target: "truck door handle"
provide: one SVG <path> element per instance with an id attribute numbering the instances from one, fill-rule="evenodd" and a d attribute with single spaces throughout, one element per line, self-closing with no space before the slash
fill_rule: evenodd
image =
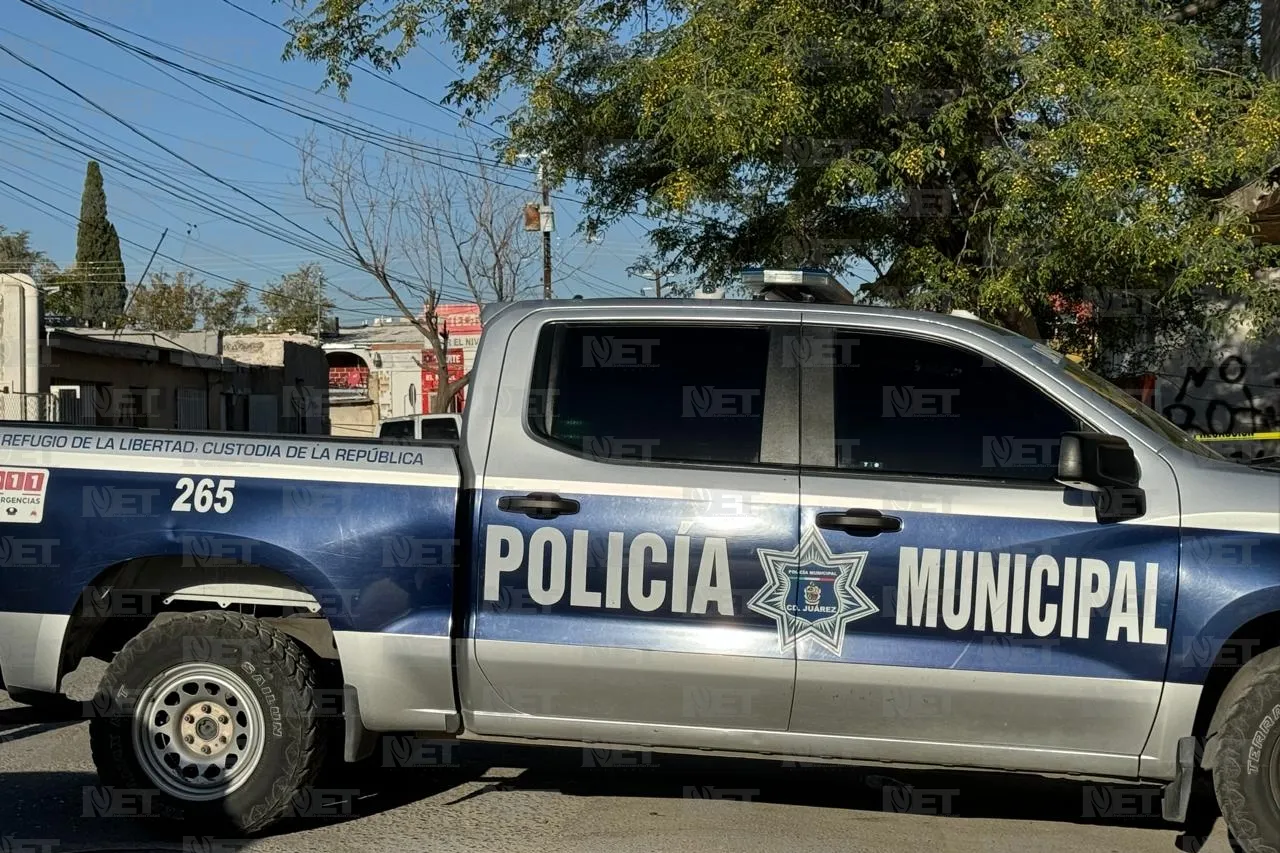
<path id="1" fill-rule="evenodd" d="M 902 518 L 884 515 L 877 510 L 867 509 L 851 509 L 844 512 L 831 512 L 819 513 L 816 517 L 816 523 L 819 528 L 842 531 L 849 535 L 869 537 L 878 535 L 883 532 L 896 533 L 902 530 Z"/>
<path id="2" fill-rule="evenodd" d="M 564 499 L 553 493 L 531 493 L 525 496 L 503 496 L 498 499 L 498 508 L 505 512 L 520 513 L 536 520 L 550 520 L 562 515 L 579 513 L 580 505 L 576 500 Z"/>

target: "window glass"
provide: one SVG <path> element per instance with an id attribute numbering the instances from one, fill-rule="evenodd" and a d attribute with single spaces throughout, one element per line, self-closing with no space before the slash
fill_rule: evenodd
<path id="1" fill-rule="evenodd" d="M 430 441 L 448 440 L 449 441 L 458 439 L 457 422 L 451 418 L 435 418 L 422 421 L 422 439 Z"/>
<path id="2" fill-rule="evenodd" d="M 1053 481 L 1061 433 L 1081 429 L 1080 421 L 1034 386 L 1001 365 L 968 350 L 908 337 L 835 330 L 833 380 L 837 468 L 888 473 L 1013 480 Z"/>
<path id="3" fill-rule="evenodd" d="M 415 420 L 403 420 L 401 421 L 395 421 L 385 422 L 381 424 L 379 433 L 380 437 L 400 438 L 415 438 L 414 430 L 415 424 Z"/>
<path id="4" fill-rule="evenodd" d="M 768 358 L 769 329 L 757 326 L 681 325 L 551 325 L 543 331 L 528 414 L 534 432 L 572 451 L 591 458 L 615 460 L 701 462 L 749 464 L 760 461 L 764 385 Z"/>

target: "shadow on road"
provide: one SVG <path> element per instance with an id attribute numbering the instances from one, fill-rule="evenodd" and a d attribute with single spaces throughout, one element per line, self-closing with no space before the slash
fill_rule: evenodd
<path id="1" fill-rule="evenodd" d="M 1179 827 L 1161 820 L 1158 787 L 1114 785 L 1004 774 L 963 774 L 947 771 L 891 770 L 663 755 L 632 751 L 450 744 L 435 766 L 406 766 L 406 752 L 386 748 L 385 741 L 372 758 L 354 767 L 334 762 L 316 789 L 299 804 L 307 814 L 278 823 L 268 834 L 278 836 L 382 813 L 430 796 L 443 795 L 443 802 L 461 807 L 469 800 L 515 791 L 549 791 L 576 797 L 637 797 L 651 799 L 654 814 L 687 800 L 732 800 L 878 813 L 897 812 L 971 818 L 1044 821 L 1103 825 L 1177 832 Z M 202 851 L 208 846 L 189 834 L 199 829 L 135 814 L 145 800 L 104 800 L 93 773 L 8 772 L 0 763 L 0 788 L 12 792 L 0 801 L 0 834 L 14 839 L 57 840 L 57 850 Z M 21 716 L 0 711 L 0 729 Z M 123 810 L 116 816 L 103 816 L 104 805 Z M 219 842 L 219 851 L 235 850 L 235 843 Z M 518 773 L 498 768 L 530 768 Z"/>
<path id="2" fill-rule="evenodd" d="M 0 746 L 32 736 L 78 723 L 83 721 L 79 704 L 68 703 L 54 711 L 23 706 L 0 709 Z M 0 765 L 0 775 L 3 775 L 3 765 Z"/>

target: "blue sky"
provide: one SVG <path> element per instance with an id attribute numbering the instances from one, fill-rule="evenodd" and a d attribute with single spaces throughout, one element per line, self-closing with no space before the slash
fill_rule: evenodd
<path id="1" fill-rule="evenodd" d="M 317 257 L 315 253 L 259 232 L 234 216 L 218 215 L 147 184 L 147 178 L 173 181 L 198 197 L 259 218 L 308 240 L 305 229 L 336 243 L 336 238 L 298 188 L 299 152 L 295 144 L 310 130 L 310 121 L 174 72 L 172 77 L 119 47 L 14 0 L 7 0 L 0 22 L 0 43 L 195 165 L 190 166 L 10 56 L 0 54 L 0 223 L 9 231 L 29 230 L 34 244 L 62 266 L 74 261 L 75 225 L 87 157 L 22 126 L 13 116 L 34 117 L 55 126 L 63 140 L 87 149 L 108 151 L 136 169 L 132 175 L 102 159 L 109 213 L 120 234 L 129 281 L 136 282 L 163 230 L 169 228 L 152 270 L 197 268 L 211 285 L 242 277 L 256 287 Z M 456 117 L 369 74 L 357 74 L 347 102 L 319 89 L 324 68 L 300 61 L 282 62 L 284 33 L 217 0 L 49 0 L 90 24 L 183 64 L 267 92 L 300 99 L 316 109 L 334 110 L 359 125 L 451 151 L 470 149 Z M 556 296 L 639 295 L 643 280 L 628 276 L 625 269 L 646 247 L 642 221 L 626 219 L 591 245 L 578 232 L 580 205 L 558 198 L 554 252 Z M 417 94 L 439 101 L 453 72 L 451 50 L 437 43 L 426 43 L 393 78 Z M 367 274 L 328 259 L 321 261 L 335 287 L 358 296 L 382 292 Z M 390 309 L 333 293 L 344 323 L 392 313 Z M 289 6 L 257 0 L 236 1 L 273 21 L 284 21 Z M 535 177 L 525 170 L 495 174 L 536 199 Z M 138 38 L 144 36 L 225 64 L 221 67 Z M 475 137 L 487 141 L 494 135 L 478 128 Z M 238 193 L 198 170 L 245 192 Z M 558 191 L 561 196 L 575 196 L 571 188 Z"/>

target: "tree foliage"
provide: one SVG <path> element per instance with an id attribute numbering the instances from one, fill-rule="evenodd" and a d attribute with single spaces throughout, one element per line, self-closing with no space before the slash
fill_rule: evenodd
<path id="1" fill-rule="evenodd" d="M 28 231 L 8 232 L 0 225 L 0 273 L 23 273 L 31 276 L 44 293 L 44 314 L 57 315 L 79 320 L 83 306 L 84 283 L 72 270 L 60 270 L 43 251 L 33 248 Z"/>
<path id="2" fill-rule="evenodd" d="M 129 301 L 127 315 L 128 325 L 134 328 L 151 331 L 189 331 L 195 328 L 205 297 L 204 282 L 195 279 L 188 271 L 181 270 L 171 275 L 161 271 L 151 275 L 150 282 L 136 287 Z"/>
<path id="3" fill-rule="evenodd" d="M 4 226 L 0 226 L 0 273 L 21 273 L 35 277 L 40 272 L 40 268 L 48 263 L 44 253 L 33 248 L 30 241 L 30 234 L 26 231 L 8 232 Z"/>
<path id="4" fill-rule="evenodd" d="M 265 288 L 260 299 L 268 327 L 274 332 L 294 332 L 314 335 L 322 326 L 326 317 L 335 306 L 326 295 L 328 283 L 324 269 L 317 263 L 309 263 L 301 266 L 298 270 L 286 274 Z"/>
<path id="5" fill-rule="evenodd" d="M 44 313 L 46 317 L 56 316 L 77 325 L 83 322 L 84 293 L 86 288 L 86 283 L 78 271 L 73 268 L 67 269 L 51 268 L 43 277 L 41 283 L 44 288 Z"/>
<path id="6" fill-rule="evenodd" d="M 195 329 L 198 323 L 203 329 L 235 333 L 242 333 L 251 330 L 256 309 L 249 301 L 249 284 L 240 280 L 227 288 L 212 288 L 185 269 L 172 274 L 161 271 L 152 275 L 149 283 L 136 287 L 127 304 L 127 324 L 134 328 L 152 331 L 189 331 Z"/>
<path id="7" fill-rule="evenodd" d="M 119 237 L 114 226 L 107 217 L 107 203 L 100 166 L 96 161 L 89 161 L 83 190 L 76 245 L 76 268 L 81 284 L 80 316 L 94 326 L 117 323 L 125 307 L 127 289 Z"/>
<path id="8" fill-rule="evenodd" d="M 200 303 L 200 310 L 204 328 L 232 333 L 243 333 L 253 328 L 257 310 L 251 300 L 248 283 L 238 279 L 230 287 L 219 289 L 204 289 Z"/>
<path id="9" fill-rule="evenodd" d="M 1244 302 L 1256 334 L 1276 329 L 1280 295 L 1253 272 L 1276 264 L 1277 249 L 1256 243 L 1246 214 L 1221 203 L 1227 193 L 1280 163 L 1280 86 L 1258 74 L 1257 7 L 1240 0 L 1176 7 L 1146 0 L 701 0 L 625 0 L 581 3 L 558 0 L 301 0 L 286 53 L 326 63 L 329 80 L 346 89 L 351 64 L 362 59 L 391 70 L 429 29 L 451 40 L 468 75 L 451 83 L 450 99 L 475 113 L 513 88 L 526 99 L 509 120 L 511 151 L 545 150 L 555 178 L 584 180 L 589 224 L 604 226 L 637 209 L 661 221 L 651 236 L 666 265 L 724 283 L 744 265 L 817 263 L 841 272 L 873 270 L 864 298 L 912 307 L 970 310 L 1009 327 L 1062 339 L 1092 355 L 1142 339 L 1178 346 L 1183 333 L 1212 319 L 1215 296 Z M 1063 323 L 1062 305 L 1092 305 Z"/>

